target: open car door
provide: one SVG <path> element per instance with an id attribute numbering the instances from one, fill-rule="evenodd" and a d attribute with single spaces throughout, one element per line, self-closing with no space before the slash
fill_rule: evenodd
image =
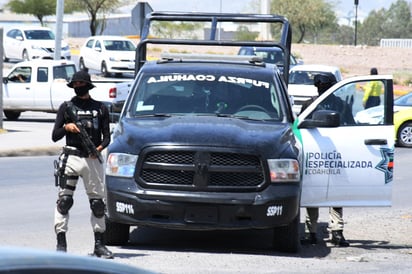
<path id="1" fill-rule="evenodd" d="M 295 122 L 295 130 L 300 137 L 304 148 L 303 183 L 301 203 L 302 207 L 355 206 L 391 206 L 391 191 L 393 180 L 394 146 L 393 105 L 393 83 L 392 76 L 378 75 L 349 78 L 337 83 L 318 98 L 301 114 Z M 381 86 L 381 95 L 375 106 L 365 109 L 365 91 L 371 83 Z"/>

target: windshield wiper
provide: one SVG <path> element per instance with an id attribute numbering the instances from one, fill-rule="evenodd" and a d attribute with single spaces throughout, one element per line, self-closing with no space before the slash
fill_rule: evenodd
<path id="1" fill-rule="evenodd" d="M 140 118 L 149 117 L 170 117 L 173 115 L 166 113 L 155 113 L 153 114 L 146 114 L 138 115 L 134 115 L 134 117 L 142 117 Z"/>
<path id="2" fill-rule="evenodd" d="M 216 116 L 219 117 L 233 118 L 245 120 L 261 121 L 264 119 L 260 119 L 252 118 L 247 116 L 243 116 L 239 115 L 229 114 L 215 113 Z"/>

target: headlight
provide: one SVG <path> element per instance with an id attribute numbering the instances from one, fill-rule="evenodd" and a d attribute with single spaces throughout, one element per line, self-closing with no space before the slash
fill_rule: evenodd
<path id="1" fill-rule="evenodd" d="M 106 174 L 112 176 L 127 177 L 131 178 L 134 174 L 137 161 L 138 157 L 137 155 L 126 154 L 120 153 L 112 153 L 108 155 L 106 167 Z"/>
<path id="2" fill-rule="evenodd" d="M 268 164 L 270 172 L 270 178 L 271 182 L 298 182 L 300 179 L 300 170 L 298 161 L 294 159 L 269 159 Z"/>
<path id="3" fill-rule="evenodd" d="M 109 57 L 109 60 L 113 62 L 118 62 L 122 60 L 119 58 L 113 57 Z"/>

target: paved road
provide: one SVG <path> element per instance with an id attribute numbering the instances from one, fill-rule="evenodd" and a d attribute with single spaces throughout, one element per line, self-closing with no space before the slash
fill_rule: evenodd
<path id="1" fill-rule="evenodd" d="M 348 248 L 333 247 L 328 241 L 325 230 L 327 219 L 327 208 L 322 208 L 320 212 L 321 227 L 319 233 L 325 237 L 318 246 L 305 246 L 296 254 L 287 254 L 272 251 L 270 246 L 271 238 L 271 231 L 199 232 L 175 231 L 145 228 L 132 228 L 131 241 L 129 245 L 120 247 L 110 247 L 115 254 L 115 261 L 142 267 L 161 273 L 409 273 L 412 268 L 412 190 L 410 186 L 410 171 L 409 162 L 411 150 L 398 148 L 395 154 L 395 180 L 393 196 L 393 208 L 345 208 L 344 212 L 346 221 L 345 234 L 352 246 Z M 55 249 L 55 240 L 53 230 L 53 210 L 56 198 L 56 189 L 53 185 L 52 162 L 56 156 L 39 156 L 35 157 L 0 157 L 0 241 L 0 245 L 12 245 L 27 246 L 51 250 Z M 75 204 L 71 211 L 71 223 L 68 235 L 69 252 L 84 255 L 91 252 L 93 240 L 89 220 L 90 211 L 83 187 L 80 183 L 75 194 Z"/>

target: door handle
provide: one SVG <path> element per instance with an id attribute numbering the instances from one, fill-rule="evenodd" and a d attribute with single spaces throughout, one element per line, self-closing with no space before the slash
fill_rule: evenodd
<path id="1" fill-rule="evenodd" d="M 385 139 L 365 139 L 364 141 L 365 145 L 387 145 L 387 140 Z"/>

